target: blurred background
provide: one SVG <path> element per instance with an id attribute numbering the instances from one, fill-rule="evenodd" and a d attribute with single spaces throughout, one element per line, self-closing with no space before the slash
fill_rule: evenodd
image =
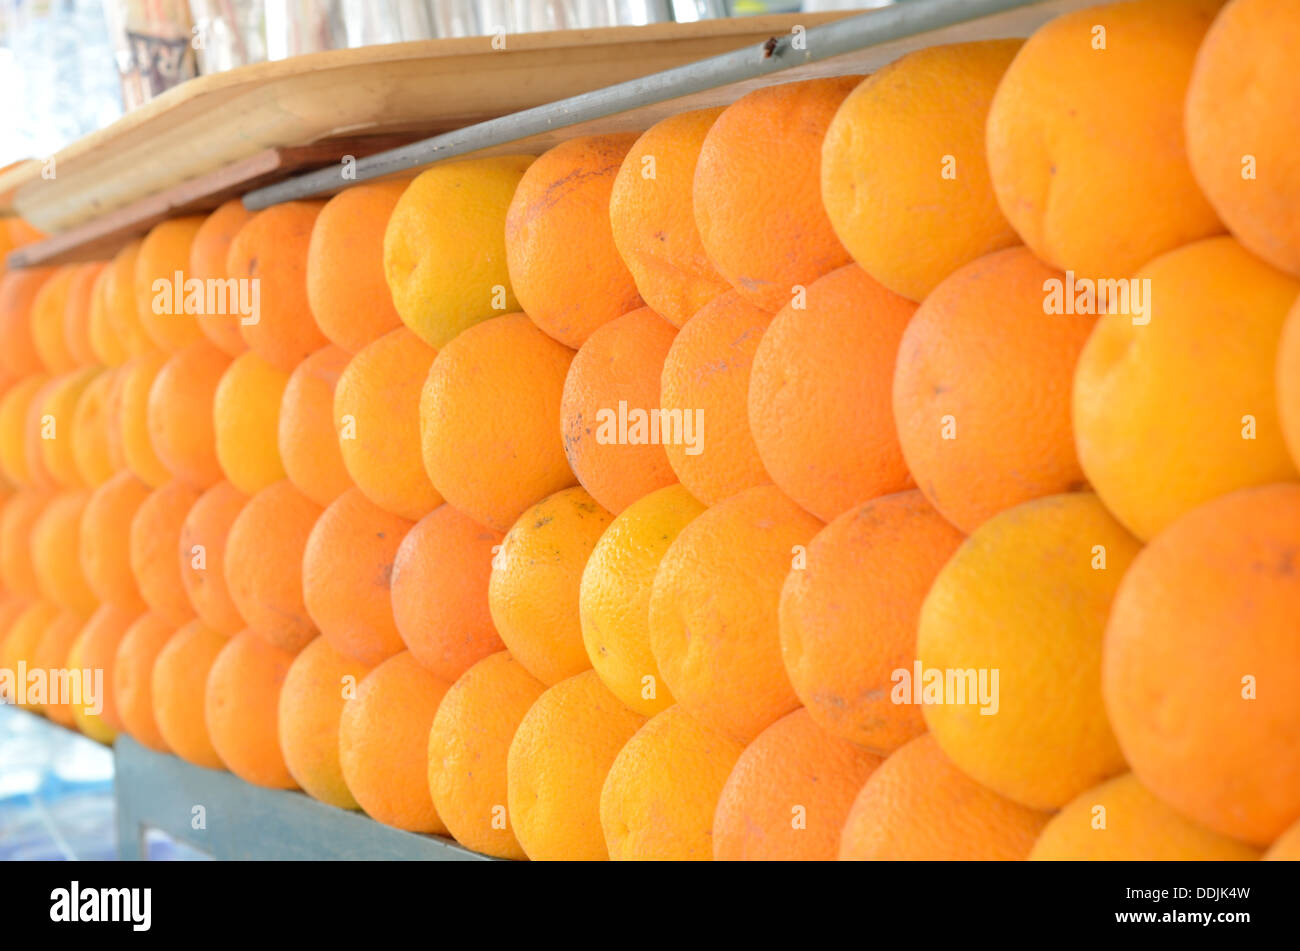
<path id="1" fill-rule="evenodd" d="M 423 39 L 651 23 L 779 13 L 863 9 L 888 5 L 895 0 L 0 0 L 0 166 L 25 157 L 45 157 L 190 77 L 308 52 Z"/>

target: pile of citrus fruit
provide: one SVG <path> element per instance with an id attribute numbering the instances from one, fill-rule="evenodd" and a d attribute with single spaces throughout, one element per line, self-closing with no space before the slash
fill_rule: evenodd
<path id="1" fill-rule="evenodd" d="M 642 133 L 579 136 L 542 154 L 447 161 L 416 176 L 250 213 L 239 203 L 162 223 L 105 262 L 10 271 L 0 283 L 0 465 L 4 477 L 0 667 L 103 669 L 103 710 L 50 700 L 43 713 L 107 743 L 122 732 L 148 747 L 497 856 L 535 859 L 1300 858 L 1300 73 L 1300 8 L 1291 0 L 1132 0 L 1058 17 L 1029 37 L 924 48 L 871 74 L 770 84 L 723 108 L 675 114 Z M 259 312 L 163 313 L 168 280 L 259 282 Z"/>

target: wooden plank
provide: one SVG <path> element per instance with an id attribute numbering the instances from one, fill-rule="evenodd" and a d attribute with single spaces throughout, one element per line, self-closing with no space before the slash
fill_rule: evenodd
<path id="1" fill-rule="evenodd" d="M 729 19 L 506 36 L 504 50 L 493 46 L 493 37 L 472 37 L 387 45 L 318 53 L 197 78 L 172 89 L 102 130 L 81 139 L 55 155 L 56 178 L 47 181 L 29 166 L 0 175 L 0 194 L 13 189 L 13 207 L 36 226 L 53 234 L 130 204 L 155 191 L 216 170 L 268 148 L 302 145 L 344 135 L 445 131 L 692 62 L 789 32 L 793 26 L 829 22 L 847 14 L 833 13 Z"/>
<path id="2" fill-rule="evenodd" d="M 271 790 L 251 785 L 226 772 L 197 767 L 176 757 L 151 751 L 124 735 L 115 742 L 116 763 L 115 786 L 120 853 L 123 859 L 142 858 L 144 830 L 154 828 L 212 857 L 225 860 L 490 860 L 485 856 L 465 849 L 446 838 L 410 833 L 384 826 L 360 813 L 334 808 L 297 791 Z M 201 814 L 204 828 L 195 829 L 195 816 Z"/>
<path id="3" fill-rule="evenodd" d="M 41 241 L 11 251 L 6 260 L 10 268 L 55 265 L 108 259 L 134 237 L 145 234 L 153 225 L 176 215 L 209 211 L 230 198 L 298 171 L 339 163 L 344 155 L 362 157 L 412 141 L 412 135 L 382 135 L 334 139 L 310 145 L 262 150 L 249 157 L 175 185 Z"/>

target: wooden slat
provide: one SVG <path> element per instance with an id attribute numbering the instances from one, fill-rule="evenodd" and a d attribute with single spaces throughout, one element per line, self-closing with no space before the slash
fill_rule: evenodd
<path id="1" fill-rule="evenodd" d="M 56 178 L 47 182 L 29 167 L 0 174 L 0 195 L 12 190 L 14 209 L 47 233 L 64 231 L 133 203 L 155 191 L 215 171 L 269 148 L 291 147 L 341 136 L 419 132 L 428 136 L 702 59 L 789 32 L 795 24 L 812 26 L 848 15 L 846 13 L 775 16 L 510 35 L 503 50 L 493 46 L 493 37 L 472 37 L 385 45 L 312 54 L 195 78 L 55 154 Z"/>
<path id="2" fill-rule="evenodd" d="M 10 268 L 74 263 L 108 259 L 134 237 L 144 234 L 156 224 L 176 215 L 209 211 L 227 200 L 298 171 L 339 163 L 346 154 L 361 157 L 411 142 L 419 133 L 335 139 L 304 146 L 265 149 L 249 157 L 175 185 L 71 229 L 10 252 L 6 260 Z"/>

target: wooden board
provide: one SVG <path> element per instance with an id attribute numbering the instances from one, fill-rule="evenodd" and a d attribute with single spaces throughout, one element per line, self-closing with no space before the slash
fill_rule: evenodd
<path id="1" fill-rule="evenodd" d="M 11 251 L 6 258 L 9 267 L 49 266 L 108 259 L 132 239 L 144 234 L 159 222 L 178 215 L 208 212 L 229 199 L 294 173 L 337 163 L 347 154 L 358 158 L 410 142 L 413 136 L 379 135 L 359 138 L 332 139 L 313 145 L 265 149 L 245 158 L 154 193 L 108 213 L 79 224 L 46 239 Z"/>
<path id="2" fill-rule="evenodd" d="M 394 133 L 435 134 L 706 58 L 788 32 L 795 24 L 812 26 L 844 17 L 845 13 L 755 17 L 505 36 L 505 49 L 494 48 L 492 37 L 443 39 L 317 53 L 201 77 L 170 90 L 107 127 L 77 141 L 55 155 L 55 178 L 42 179 L 39 162 L 0 175 L 0 196 L 12 191 L 12 208 L 47 233 L 59 233 L 148 196 L 272 148 L 304 146 L 334 137 Z"/>

